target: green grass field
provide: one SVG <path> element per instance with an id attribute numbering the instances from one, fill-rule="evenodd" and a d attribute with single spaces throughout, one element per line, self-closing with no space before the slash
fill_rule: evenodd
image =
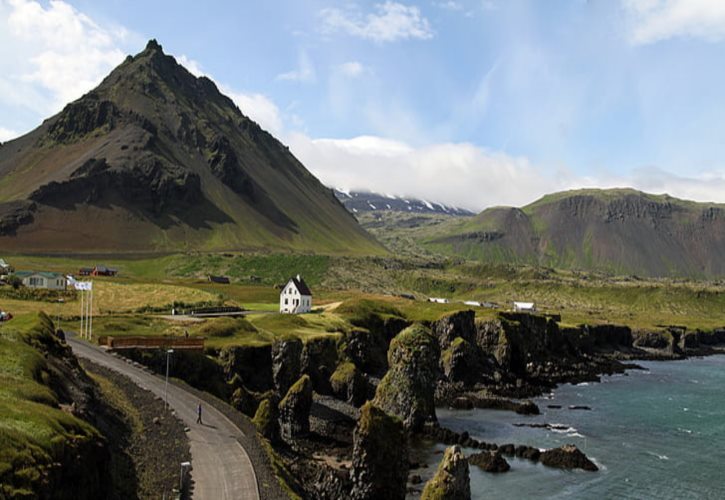
<path id="1" fill-rule="evenodd" d="M 81 447 L 99 439 L 97 431 L 87 423 L 58 408 L 58 398 L 50 387 L 54 375 L 45 355 L 46 349 L 56 349 L 52 323 L 46 315 L 38 319 L 18 321 L 10 327 L 6 324 L 0 332 L 0 498 L 31 498 L 34 492 L 46 490 L 50 476 L 60 474 L 60 463 Z"/>
<path id="2" fill-rule="evenodd" d="M 625 324 L 635 328 L 657 329 L 664 325 L 683 325 L 689 328 L 711 329 L 725 326 L 725 283 L 609 276 L 601 273 L 583 273 L 528 266 L 498 265 L 440 259 L 427 260 L 416 257 L 395 259 L 276 255 L 191 255 L 159 256 L 152 259 L 106 260 L 102 262 L 120 268 L 119 277 L 95 279 L 94 328 L 96 335 L 182 335 L 186 332 L 206 337 L 210 347 L 269 343 L 276 338 L 293 335 L 305 339 L 338 334 L 351 328 L 350 315 L 335 311 L 292 317 L 278 315 L 278 290 L 273 285 L 300 270 L 313 288 L 315 306 L 368 298 L 395 307 L 404 318 L 411 321 L 431 321 L 448 312 L 469 308 L 462 301 L 471 300 L 497 303 L 498 309 L 475 308 L 478 318 L 491 318 L 501 309 L 509 309 L 513 301 L 533 301 L 541 311 L 560 314 L 565 324 L 598 323 Z M 249 328 L 240 328 L 232 334 L 212 335 L 217 320 L 186 324 L 162 318 L 175 302 L 189 304 L 222 303 L 273 314 L 254 314 L 248 318 Z M 38 300 L 3 299 L 0 293 L 0 307 L 17 315 L 9 324 L 28 326 L 39 310 L 45 310 L 67 328 L 76 329 L 80 305 L 77 299 L 60 303 Z M 69 272 L 89 261 L 78 259 L 43 258 L 30 256 L 10 259 L 15 266 Z M 254 283 L 233 277 L 231 285 L 211 284 L 203 276 L 230 271 L 234 267 L 238 276 L 257 276 L 262 282 Z M 429 303 L 426 299 L 432 296 L 450 298 L 450 304 Z M 417 300 L 401 299 L 400 293 L 414 294 Z"/>

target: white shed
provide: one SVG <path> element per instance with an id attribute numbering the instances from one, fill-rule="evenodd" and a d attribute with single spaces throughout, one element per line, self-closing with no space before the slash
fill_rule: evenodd
<path id="1" fill-rule="evenodd" d="M 297 314 L 310 312 L 312 308 L 312 292 L 299 274 L 297 276 L 290 279 L 282 289 L 280 295 L 280 313 L 291 314 Z"/>
<path id="2" fill-rule="evenodd" d="M 514 311 L 519 312 L 535 312 L 536 310 L 535 304 L 532 302 L 515 302 L 517 301 L 513 302 L 514 307 Z"/>

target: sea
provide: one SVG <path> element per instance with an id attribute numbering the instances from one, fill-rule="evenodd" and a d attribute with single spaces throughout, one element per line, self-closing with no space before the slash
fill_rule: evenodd
<path id="1" fill-rule="evenodd" d="M 488 442 L 523 444 L 544 449 L 570 443 L 576 445 L 600 467 L 599 472 L 565 471 L 545 467 L 526 460 L 507 458 L 512 470 L 501 474 L 486 473 L 474 466 L 470 467 L 472 499 L 570 499 L 725 499 L 725 355 L 676 361 L 639 363 L 647 370 L 630 370 L 626 374 L 603 377 L 601 382 L 560 386 L 550 394 L 534 400 L 542 410 L 539 416 L 521 416 L 510 412 L 491 410 L 472 410 L 468 411 L 439 409 L 437 413 L 440 424 L 459 432 L 468 431 L 472 437 Z M 424 449 L 423 458 L 430 467 L 421 474 L 425 481 L 436 470 L 444 445 Z M 520 423 L 548 423 L 556 426 L 556 430 L 514 426 Z M 571 410 L 568 406 L 587 406 L 592 410 Z M 561 409 L 548 408 L 548 405 L 561 405 Z M 464 449 L 469 454 L 478 450 Z"/>

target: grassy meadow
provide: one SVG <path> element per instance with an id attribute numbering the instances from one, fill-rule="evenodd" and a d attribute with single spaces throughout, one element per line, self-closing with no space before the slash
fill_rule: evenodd
<path id="1" fill-rule="evenodd" d="M 281 254 L 187 254 L 125 259 L 92 259 L 28 256 L 6 256 L 17 269 L 49 270 L 72 274 L 80 267 L 101 263 L 118 268 L 119 276 L 94 278 L 94 336 L 179 335 L 205 336 L 207 347 L 218 348 L 229 345 L 263 345 L 282 337 L 295 336 L 305 340 L 326 336 L 338 336 L 353 327 L 354 319 L 345 309 L 354 301 L 366 300 L 394 308 L 401 317 L 410 321 L 432 321 L 449 312 L 469 308 L 462 301 L 470 300 L 495 303 L 497 308 L 475 308 L 478 318 L 491 318 L 500 310 L 510 309 L 513 300 L 533 301 L 541 311 L 560 314 L 564 324 L 599 323 L 625 324 L 634 328 L 657 329 L 665 325 L 684 325 L 691 329 L 712 329 L 725 326 L 725 283 L 661 279 L 644 279 L 525 266 L 494 265 L 416 255 L 393 258 L 364 257 L 360 258 Z M 58 320 L 63 328 L 77 331 L 81 303 L 73 292 L 63 295 L 63 303 L 46 294 L 37 298 L 16 298 L 6 286 L 0 288 L 0 308 L 14 314 L 14 320 L 0 326 L 0 332 L 30 325 L 40 310 Z M 314 312 L 299 316 L 278 315 L 278 285 L 300 272 L 314 291 Z M 237 305 L 253 312 L 243 319 L 220 318 L 187 320 L 169 317 L 172 308 L 215 304 Z M 208 282 L 208 274 L 227 275 L 233 281 L 229 286 Z M 445 297 L 451 301 L 447 304 L 429 303 L 427 297 Z M 411 293 L 416 300 L 400 296 Z"/>

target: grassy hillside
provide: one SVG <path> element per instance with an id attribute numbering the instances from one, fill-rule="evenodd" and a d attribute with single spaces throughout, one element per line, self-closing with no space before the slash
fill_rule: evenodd
<path id="1" fill-rule="evenodd" d="M 104 491 L 98 474 L 101 463 L 88 462 L 98 455 L 101 437 L 93 427 L 59 408 L 59 397 L 54 389 L 59 375 L 49 363 L 47 354 L 61 349 L 53 335 L 53 323 L 42 313 L 31 328 L 18 330 L 23 324 L 5 325 L 0 328 L 0 498 L 91 498 Z"/>
<path id="2" fill-rule="evenodd" d="M 420 241 L 427 250 L 446 255 L 495 263 L 529 264 L 566 269 L 592 270 L 620 274 L 705 278 L 725 275 L 725 262 L 720 257 L 725 251 L 725 205 L 692 202 L 663 195 L 653 195 L 629 189 L 598 190 L 590 189 L 551 194 L 523 208 L 500 207 L 490 208 L 473 218 L 444 228 L 436 234 L 423 236 Z"/>

